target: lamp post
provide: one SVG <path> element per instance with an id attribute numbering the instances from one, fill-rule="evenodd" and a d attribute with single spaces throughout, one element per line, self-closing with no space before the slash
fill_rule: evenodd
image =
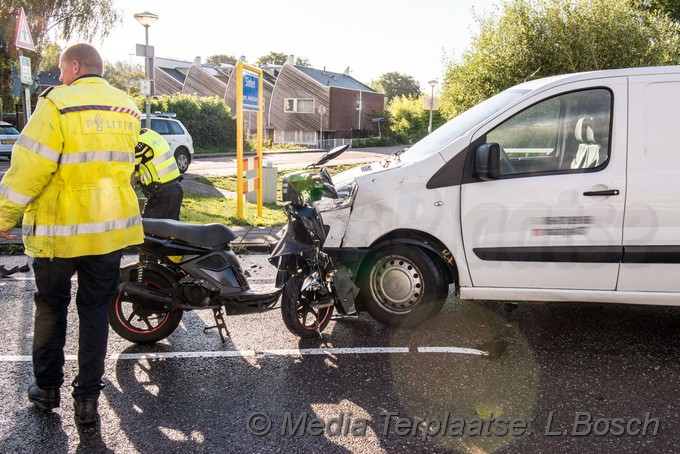
<path id="1" fill-rule="evenodd" d="M 146 95 L 146 127 L 151 129 L 150 108 L 151 86 L 151 71 L 150 64 L 151 60 L 149 56 L 149 36 L 148 31 L 151 24 L 158 20 L 159 16 L 147 11 L 140 13 L 134 14 L 134 18 L 143 26 L 145 27 L 145 69 L 146 81 L 148 85 L 148 89 Z"/>
<path id="2" fill-rule="evenodd" d="M 429 119 L 428 134 L 432 132 L 433 107 L 434 95 L 434 88 L 438 83 L 438 82 L 435 78 L 434 80 L 430 80 L 428 83 L 431 87 L 430 111 Z"/>

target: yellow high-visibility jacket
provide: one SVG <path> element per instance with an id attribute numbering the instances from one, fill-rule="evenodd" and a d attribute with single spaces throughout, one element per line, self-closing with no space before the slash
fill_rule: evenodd
<path id="1" fill-rule="evenodd" d="M 83 76 L 68 86 L 60 86 L 43 93 L 34 112 L 13 148 L 10 168 L 0 183 L 0 230 L 7 231 L 13 227 L 24 212 L 22 233 L 27 255 L 38 258 L 69 258 L 81 256 L 105 254 L 144 241 L 138 199 L 130 185 L 130 176 L 134 170 L 135 150 L 141 125 L 139 111 L 123 92 L 110 86 L 103 78 L 96 76 Z"/>
<path id="2" fill-rule="evenodd" d="M 161 135 L 154 131 L 149 129 L 142 129 L 136 149 L 136 165 L 138 168 L 137 172 L 139 180 L 142 184 L 147 185 L 155 182 L 163 184 L 174 180 L 180 177 L 180 173 L 174 156 L 168 143 Z"/>

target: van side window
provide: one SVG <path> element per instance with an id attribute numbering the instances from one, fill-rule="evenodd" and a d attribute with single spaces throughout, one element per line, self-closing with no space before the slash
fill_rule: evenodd
<path id="1" fill-rule="evenodd" d="M 612 96 L 610 90 L 599 88 L 565 94 L 545 100 L 522 111 L 487 133 L 485 143 L 498 143 L 501 148 L 501 176 L 531 176 L 555 173 L 596 171 L 604 167 L 609 159 L 610 118 L 612 103 Z"/>

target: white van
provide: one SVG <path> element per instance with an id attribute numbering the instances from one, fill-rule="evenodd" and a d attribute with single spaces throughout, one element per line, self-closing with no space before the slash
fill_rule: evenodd
<path id="1" fill-rule="evenodd" d="M 507 90 L 461 114 L 407 150 L 384 161 L 358 167 L 334 177 L 341 199 L 321 201 L 319 207 L 330 230 L 325 248 L 338 265 L 345 265 L 360 290 L 356 303 L 380 321 L 391 326 L 411 326 L 440 311 L 452 283 L 461 299 L 516 301 L 579 301 L 671 305 L 680 305 L 680 73 L 680 66 L 612 70 L 564 75 L 527 82 Z"/>

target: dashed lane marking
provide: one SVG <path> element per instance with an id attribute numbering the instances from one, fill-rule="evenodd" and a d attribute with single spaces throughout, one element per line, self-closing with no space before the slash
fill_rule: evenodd
<path id="1" fill-rule="evenodd" d="M 490 354 L 485 351 L 471 348 L 455 347 L 418 347 L 418 352 L 423 353 L 452 353 L 473 355 L 482 356 L 487 356 Z"/>

